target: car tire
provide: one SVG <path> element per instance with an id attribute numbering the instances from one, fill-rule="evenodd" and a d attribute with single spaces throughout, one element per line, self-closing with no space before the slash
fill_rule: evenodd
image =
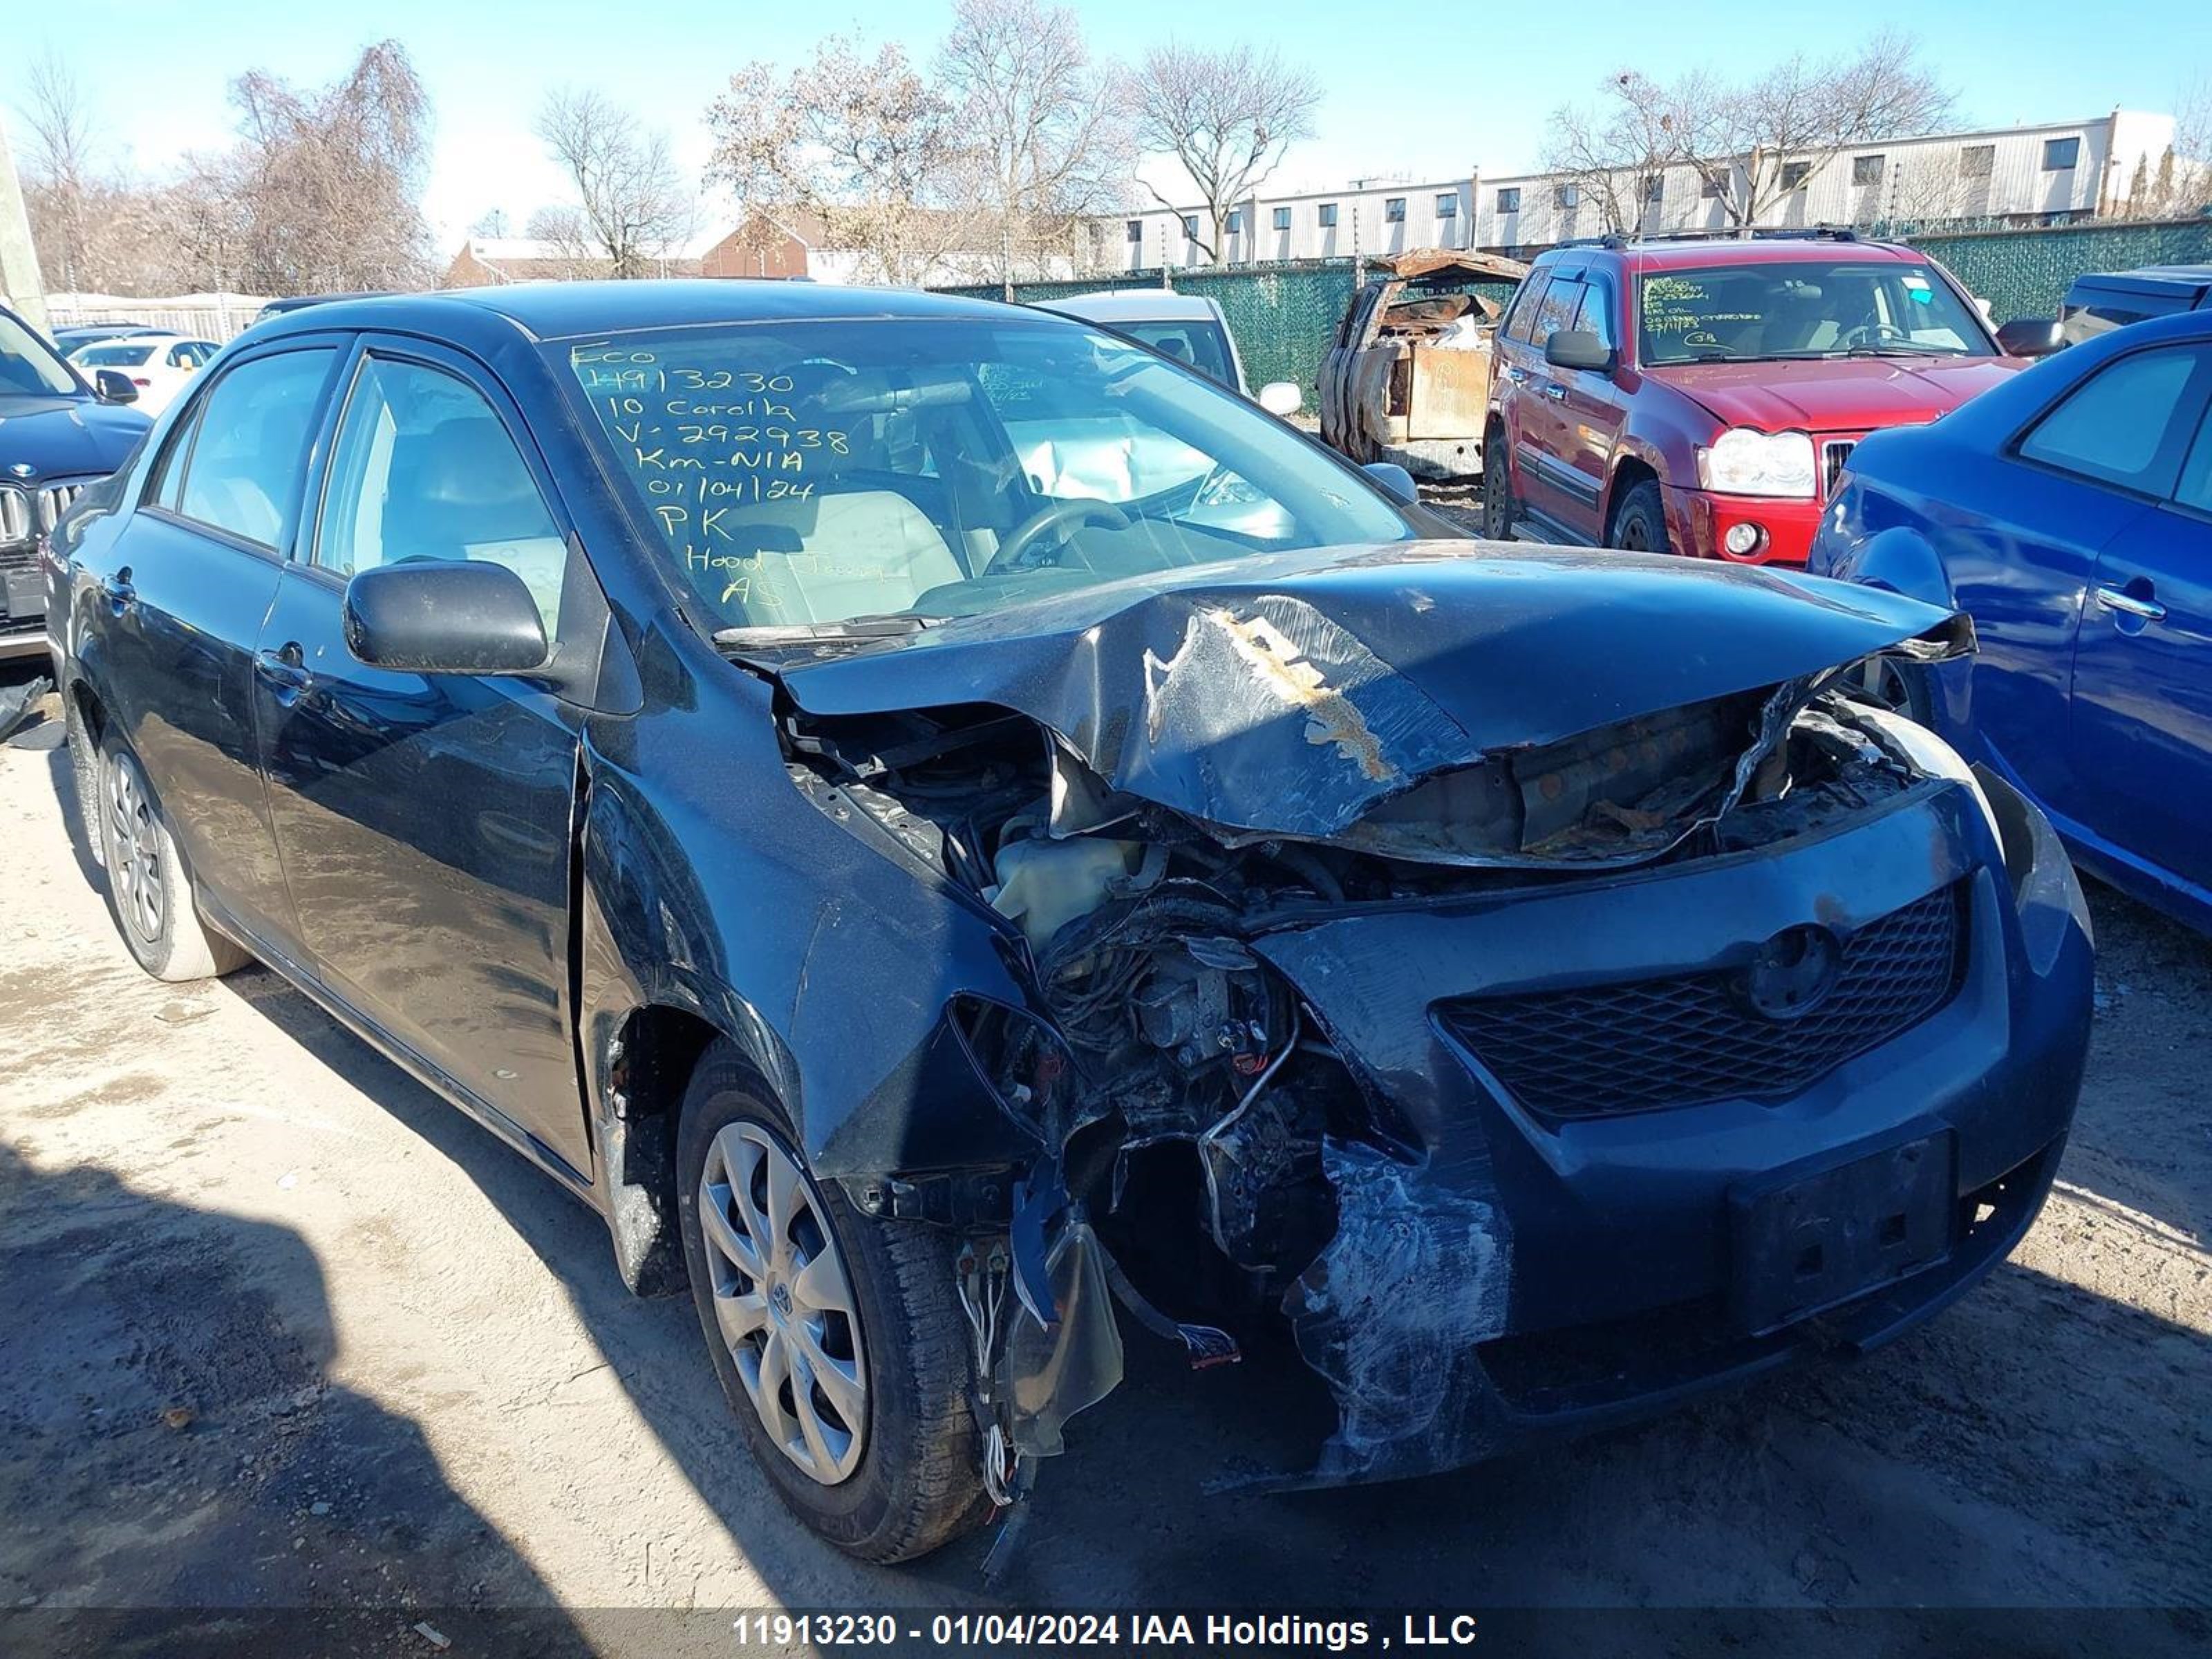
<path id="1" fill-rule="evenodd" d="M 1486 435 L 1483 453 L 1482 495 L 1482 536 L 1486 539 L 1508 542 L 1513 538 L 1516 506 L 1513 497 L 1506 441 L 1502 424 L 1492 424 Z"/>
<path id="2" fill-rule="evenodd" d="M 1613 514 L 1606 544 L 1616 550 L 1668 553 L 1674 551 L 1667 532 L 1662 495 L 1658 483 L 1648 479 L 1636 483 L 1627 493 Z"/>
<path id="3" fill-rule="evenodd" d="M 127 948 L 143 970 L 159 981 L 184 982 L 225 975 L 247 965 L 252 958 L 240 945 L 208 928 L 199 915 L 193 884 L 177 852 L 174 839 L 132 753 L 112 741 L 99 750 L 96 794 L 88 809 L 94 817 L 88 830 L 100 841 L 109 908 Z"/>
<path id="4" fill-rule="evenodd" d="M 101 756 L 77 699 L 65 694 L 64 699 L 65 738 L 70 752 L 76 803 L 75 832 L 82 836 L 85 852 L 94 867 L 105 869 L 106 848 L 99 805 L 100 800 Z"/>
<path id="5" fill-rule="evenodd" d="M 719 1381 L 756 1462 L 786 1505 L 816 1534 L 862 1560 L 888 1565 L 926 1556 L 992 1513 L 982 1486 L 980 1443 L 970 1407 L 970 1334 L 957 1297 L 954 1238 L 940 1230 L 861 1215 L 836 1182 L 815 1182 L 771 1093 L 732 1043 L 714 1043 L 696 1067 L 683 1103 L 677 1152 L 680 1225 L 692 1295 Z M 809 1393 L 815 1435 L 805 1434 L 794 1386 L 777 1389 L 773 1413 L 755 1402 L 754 1387 L 770 1371 L 795 1382 L 811 1365 L 834 1355 L 841 1379 L 858 1375 L 860 1422 L 842 1424 L 829 1393 Z M 789 1163 L 783 1237 L 800 1272 L 758 1255 L 760 1278 L 748 1276 L 730 1245 L 750 1245 L 771 1212 L 765 1188 L 778 1155 Z M 842 1272 L 836 1277 L 849 1312 L 823 1314 L 798 1288 L 823 1259 L 823 1234 Z M 771 1330 L 786 1357 L 767 1357 Z M 857 1449 L 840 1439 L 840 1431 L 857 1431 Z M 816 1457 L 819 1474 L 799 1462 L 800 1455 Z"/>

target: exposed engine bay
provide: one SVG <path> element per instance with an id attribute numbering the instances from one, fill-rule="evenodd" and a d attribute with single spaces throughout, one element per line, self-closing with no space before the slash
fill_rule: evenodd
<path id="1" fill-rule="evenodd" d="M 1006 1111 L 1035 1129 L 1042 1155 L 1014 1177 L 1009 1215 L 971 1221 L 960 1287 L 973 1326 L 988 1488 L 1002 1504 L 1019 1498 L 1039 1457 L 1061 1450 L 1060 1425 L 1121 1380 L 1121 1349 L 1113 1304 L 1207 1366 L 1288 1334 L 1334 1393 L 1344 1425 L 1311 1479 L 1358 1479 L 1390 1467 L 1389 1441 L 1419 1436 L 1364 1389 L 1357 1273 L 1400 1272 L 1409 1252 L 1463 1289 L 1465 1338 L 1498 1332 L 1510 1246 L 1487 1211 L 1472 1200 L 1448 1237 L 1373 1231 L 1425 1152 L 1358 1054 L 1358 1032 L 1329 1031 L 1254 942 L 1335 917 L 1720 858 L 1815 833 L 1898 800 L 1934 776 L 1899 720 L 1864 696 L 1864 663 L 1713 698 L 1410 778 L 1329 835 L 1270 835 L 1218 823 L 1116 788 L 1042 721 L 984 702 L 860 715 L 780 711 L 792 780 L 825 811 L 862 814 L 915 860 L 997 913 L 1031 1000 L 1025 1009 L 975 1003 L 961 1015 L 967 1051 Z M 1376 764 L 1360 715 L 1294 682 L 1270 694 L 1298 703 L 1316 768 L 1357 771 Z M 1893 653 L 1936 659 L 1972 648 L 1962 623 L 1956 635 L 1905 641 Z M 1261 642 L 1261 676 L 1289 659 Z"/>

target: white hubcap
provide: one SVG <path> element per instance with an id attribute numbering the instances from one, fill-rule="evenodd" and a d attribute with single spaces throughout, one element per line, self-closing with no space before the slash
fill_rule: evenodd
<path id="1" fill-rule="evenodd" d="M 857 1307 L 836 1244 L 812 1188 L 792 1155 L 763 1126 L 740 1121 L 721 1128 L 709 1149 L 702 1178 L 699 1206 L 717 1322 L 749 1395 L 771 1438 L 793 1463 L 823 1485 L 836 1485 L 853 1474 L 863 1454 L 866 1422 L 866 1372 Z"/>

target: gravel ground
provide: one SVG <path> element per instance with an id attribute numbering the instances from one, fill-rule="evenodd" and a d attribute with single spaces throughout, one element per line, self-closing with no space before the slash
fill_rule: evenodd
<path id="1" fill-rule="evenodd" d="M 2203 1082 L 2212 1071 L 2212 947 L 2104 890 L 2092 892 L 2102 953 L 2097 1038 L 2075 1139 L 2050 1208 L 2011 1263 L 1934 1325 L 1856 1365 L 1809 1373 L 1565 1450 L 1396 1486 L 1267 1499 L 1207 1493 L 1208 1479 L 1254 1456 L 1289 1461 L 1311 1422 L 1310 1394 L 1257 1364 L 1193 1375 L 1133 1345 L 1129 1384 L 1071 1429 L 1072 1454 L 1047 1469 L 1020 1553 L 994 1586 L 974 1540 L 902 1573 L 864 1569 L 810 1540 L 779 1509 L 728 1425 L 688 1301 L 635 1302 L 619 1288 L 599 1221 L 263 970 L 185 988 L 149 981 L 117 942 L 73 831 L 66 757 L 51 718 L 0 747 L 0 835 L 10 959 L 0 974 L 0 1036 L 10 1060 L 0 1138 L 0 1648 L 176 1652 L 161 1638 L 51 1621 L 50 1609 L 318 1607 L 342 1650 L 435 1656 L 419 1620 L 469 1653 L 470 1609 L 540 1609 L 538 1650 L 674 1651 L 677 1628 L 615 1610 L 741 1607 L 1323 1605 L 1771 1609 L 1794 1652 L 1860 1651 L 1849 1609 L 2046 1607 L 2034 1650 L 2094 1653 L 2111 1634 L 2067 1625 L 2069 1607 L 2159 1608 L 2129 1635 L 2130 1652 L 2180 1651 L 2212 1636 L 2212 1129 Z M 1577 1638 L 1578 1654 L 1704 1651 L 1741 1626 L 1656 1613 Z"/>

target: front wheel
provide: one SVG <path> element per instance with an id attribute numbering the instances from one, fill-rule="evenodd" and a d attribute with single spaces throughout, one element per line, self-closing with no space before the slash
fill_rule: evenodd
<path id="1" fill-rule="evenodd" d="M 687 1091 L 677 1139 L 683 1242 L 695 1303 L 721 1387 L 756 1461 L 787 1505 L 813 1531 L 855 1556 L 878 1564 L 909 1560 L 930 1553 L 991 1512 L 981 1486 L 981 1451 L 969 1402 L 969 1330 L 958 1304 L 953 1240 L 938 1230 L 860 1215 L 836 1183 L 813 1180 L 781 1112 L 732 1044 L 717 1042 L 702 1060 Z"/>
<path id="2" fill-rule="evenodd" d="M 1623 550 L 1666 553 L 1674 551 L 1666 528 L 1662 494 L 1657 483 L 1647 479 L 1632 486 L 1614 514 L 1607 545 Z"/>
<path id="3" fill-rule="evenodd" d="M 158 981 L 179 982 L 222 976 L 245 966 L 252 959 L 239 945 L 207 928 L 199 917 L 191 882 L 178 854 L 175 842 L 134 757 L 121 744 L 110 741 L 99 751 L 93 832 L 101 842 L 108 904 L 125 943 L 143 969 Z"/>

